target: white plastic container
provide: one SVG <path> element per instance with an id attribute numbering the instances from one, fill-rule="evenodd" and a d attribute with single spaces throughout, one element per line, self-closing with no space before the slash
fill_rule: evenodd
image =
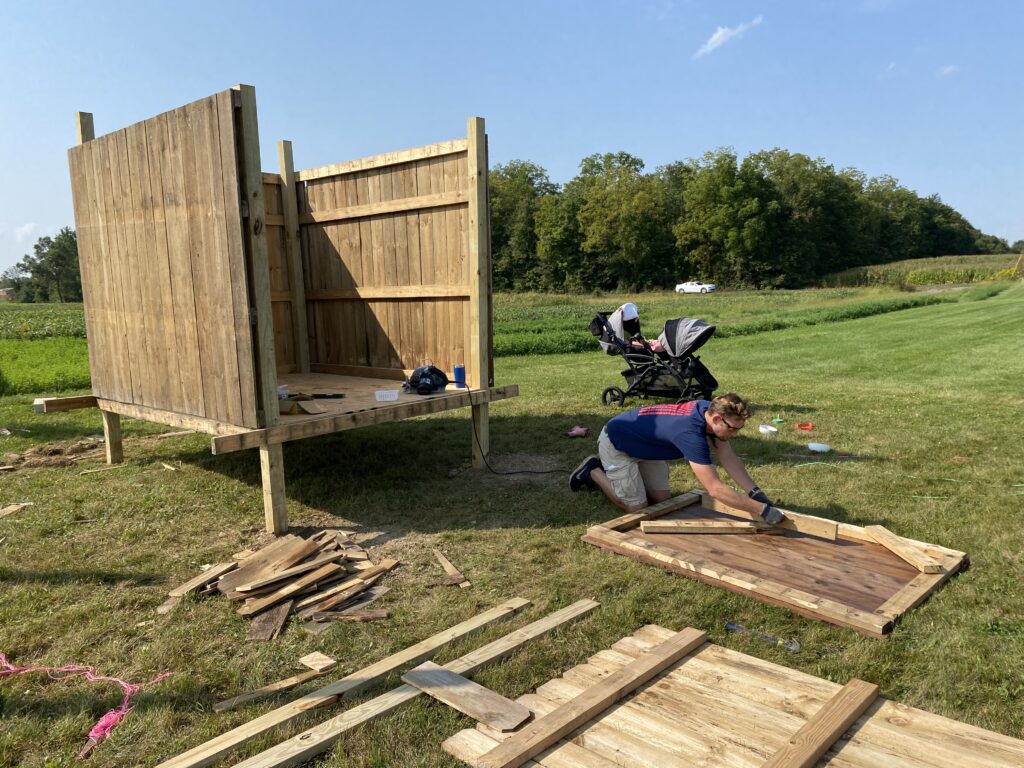
<path id="1" fill-rule="evenodd" d="M 759 433 L 767 435 L 773 435 L 778 433 L 778 429 L 776 427 L 766 424 L 761 424 L 759 427 Z"/>
<path id="2" fill-rule="evenodd" d="M 399 397 L 399 390 L 395 389 L 396 390 L 377 390 L 375 393 L 375 399 L 379 402 L 386 402 L 397 401 Z"/>
<path id="3" fill-rule="evenodd" d="M 814 452 L 826 453 L 831 451 L 831 447 L 826 444 L 813 442 L 808 444 L 808 449 Z"/>

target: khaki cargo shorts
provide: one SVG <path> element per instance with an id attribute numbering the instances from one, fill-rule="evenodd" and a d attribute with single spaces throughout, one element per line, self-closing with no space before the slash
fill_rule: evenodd
<path id="1" fill-rule="evenodd" d="M 606 430 L 602 429 L 598 441 L 599 455 L 605 472 L 611 483 L 616 495 L 628 506 L 648 505 L 648 491 L 669 490 L 669 469 L 666 461 L 653 461 L 637 459 L 618 450 L 609 439 Z"/>

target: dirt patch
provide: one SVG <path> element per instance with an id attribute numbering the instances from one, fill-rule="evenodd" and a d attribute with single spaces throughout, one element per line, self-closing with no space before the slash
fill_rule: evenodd
<path id="1" fill-rule="evenodd" d="M 79 457 L 102 448 L 101 443 L 96 440 L 87 439 L 79 441 L 69 445 L 57 442 L 44 444 L 31 449 L 22 454 L 10 453 L 4 453 L 4 463 L 21 468 L 50 468 L 71 466 Z"/>

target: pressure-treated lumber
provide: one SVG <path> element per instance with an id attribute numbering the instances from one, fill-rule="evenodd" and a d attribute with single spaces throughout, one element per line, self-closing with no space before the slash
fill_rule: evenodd
<path id="1" fill-rule="evenodd" d="M 302 439 L 434 413 L 517 396 L 519 392 L 517 384 L 483 390 L 447 392 L 425 397 L 415 401 L 382 406 L 373 410 L 335 415 L 328 414 L 321 417 L 311 416 L 300 422 L 283 424 L 270 428 L 217 436 L 212 439 L 212 452 L 217 455 L 266 445 L 271 446 L 294 440 Z"/>
<path id="2" fill-rule="evenodd" d="M 244 704 L 264 699 L 278 693 L 286 691 L 301 684 L 325 675 L 330 670 L 315 670 L 311 669 L 291 676 L 282 680 L 271 683 L 260 688 L 225 700 L 214 705 L 213 710 L 218 713 L 230 711 Z"/>
<path id="3" fill-rule="evenodd" d="M 278 726 L 291 722 L 311 710 L 353 697 L 375 684 L 379 679 L 396 671 L 414 665 L 431 658 L 446 645 L 498 621 L 512 617 L 529 606 L 530 602 L 521 598 L 514 598 L 500 605 L 351 674 L 321 689 L 305 695 L 160 764 L 157 768 L 197 768 L 209 765 L 248 741 Z"/>
<path id="4" fill-rule="evenodd" d="M 752 521 L 690 520 L 651 520 L 641 522 L 640 527 L 643 533 L 696 534 L 753 534 L 771 529 L 769 525 Z"/>
<path id="5" fill-rule="evenodd" d="M 235 569 L 239 565 L 234 561 L 222 563 L 213 565 L 193 578 L 174 588 L 169 591 L 168 595 L 172 597 L 180 597 L 193 591 L 212 583 L 217 580 L 223 575 Z"/>
<path id="6" fill-rule="evenodd" d="M 777 526 L 784 529 L 788 529 L 834 541 L 837 537 L 838 525 L 835 521 L 780 509 L 785 517 Z M 706 508 L 732 516 L 757 521 L 762 520 L 758 514 L 749 512 L 731 507 L 714 499 L 706 492 L 701 494 L 701 504 Z"/>
<path id="7" fill-rule="evenodd" d="M 692 505 L 700 503 L 702 498 L 698 492 L 690 491 L 650 506 L 639 512 L 627 514 L 603 524 L 603 527 L 617 531 L 627 530 L 635 527 L 645 520 L 651 520 Z"/>
<path id="8" fill-rule="evenodd" d="M 292 145 L 290 141 L 280 140 L 277 145 L 280 174 L 278 178 L 281 187 L 282 223 L 285 231 L 283 240 L 284 254 L 290 289 L 290 304 L 292 331 L 292 341 L 295 351 L 297 370 L 302 373 L 309 372 L 310 366 L 305 292 L 299 231 L 296 184 L 294 169 Z"/>
<path id="9" fill-rule="evenodd" d="M 268 768 L 300 765 L 326 750 L 344 733 L 359 725 L 391 712 L 422 694 L 419 689 L 406 684 L 343 713 L 249 759 L 237 764 L 236 768 Z M 591 600 L 581 600 L 444 665 L 446 669 L 461 675 L 470 676 L 481 667 L 500 661 L 531 641 L 569 622 L 582 618 L 597 608 L 599 604 Z"/>
<path id="10" fill-rule="evenodd" d="M 439 549 L 433 548 L 433 553 L 450 579 L 450 584 L 456 584 L 461 588 L 467 588 L 472 585 L 466 578 Z"/>
<path id="11" fill-rule="evenodd" d="M 786 745 L 765 762 L 762 768 L 812 768 L 822 756 L 858 719 L 877 698 L 879 691 L 879 686 L 854 678 L 837 694 L 824 705 L 789 741 Z"/>
<path id="12" fill-rule="evenodd" d="M 49 413 L 69 411 L 79 409 L 97 407 L 97 398 L 91 394 L 86 396 L 80 396 L 53 398 L 36 398 L 33 402 L 34 411 L 38 413 Z"/>
<path id="13" fill-rule="evenodd" d="M 880 525 L 869 525 L 864 527 L 864 531 L 876 542 L 884 547 L 894 554 L 912 565 L 923 573 L 930 574 L 941 573 L 943 569 L 941 563 L 920 551 L 912 545 L 905 544 L 902 538 Z"/>
<path id="14" fill-rule="evenodd" d="M 467 143 L 466 138 L 460 138 L 405 150 L 380 154 L 375 156 L 298 171 L 295 178 L 300 181 L 306 181 L 369 170 L 386 166 L 454 154 L 466 151 Z"/>
<path id="15" fill-rule="evenodd" d="M 599 713 L 702 645 L 706 639 L 706 633 L 689 628 L 680 632 L 590 688 L 582 695 L 527 726 L 477 761 L 478 768 L 517 768 Z"/>
<path id="16" fill-rule="evenodd" d="M 323 565 L 345 559 L 345 552 L 337 551 L 321 555 L 312 560 L 272 574 L 266 577 L 238 585 L 235 590 L 239 592 L 247 592 L 257 590 L 282 580 L 288 579 L 315 569 Z"/>
<path id="17" fill-rule="evenodd" d="M 512 731 L 531 717 L 529 709 L 483 686 L 432 662 L 427 661 L 402 675 L 402 680 L 441 702 L 501 732 Z"/>
<path id="18" fill-rule="evenodd" d="M 325 580 L 329 577 L 344 570 L 335 563 L 328 563 L 314 571 L 306 574 L 267 596 L 248 601 L 236 612 L 243 616 L 252 616 L 267 608 L 292 596 L 309 586 Z"/>

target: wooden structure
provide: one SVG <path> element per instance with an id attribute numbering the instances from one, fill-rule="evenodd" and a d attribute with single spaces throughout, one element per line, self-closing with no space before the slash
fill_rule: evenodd
<path id="1" fill-rule="evenodd" d="M 703 634 L 691 629 L 678 633 L 652 624 L 590 657 L 587 661 L 515 700 L 532 711 L 534 719 L 514 733 L 503 733 L 482 723 L 456 734 L 443 743 L 446 751 L 475 768 L 513 768 L 520 765 L 601 768 L 629 768 L 701 766 L 708 768 L 780 768 L 905 766 L 909 768 L 1007 768 L 1024 765 L 1024 741 L 881 698 L 875 685 L 854 679 L 845 686 L 703 641 Z M 644 686 L 634 671 L 689 634 L 695 642 L 679 659 L 661 665 L 656 676 Z"/>
<path id="2" fill-rule="evenodd" d="M 749 514 L 715 502 L 707 494 L 691 492 L 589 529 L 582 539 L 590 544 L 791 610 L 805 616 L 852 629 L 867 636 L 884 637 L 903 615 L 924 600 L 945 581 L 970 564 L 965 553 L 899 537 L 878 526 L 868 529 L 784 510 L 783 535 L 766 536 L 756 529 L 749 535 L 735 535 L 735 531 L 697 535 L 682 532 L 643 532 L 645 520 L 712 520 L 749 519 Z M 668 527 L 647 526 L 648 530 L 672 530 Z"/>
<path id="3" fill-rule="evenodd" d="M 474 462 L 480 467 L 488 449 L 488 402 L 516 395 L 516 387 L 493 388 L 486 134 L 482 118 L 470 118 L 465 138 L 296 172 L 289 141 L 278 142 L 279 171 L 262 172 L 254 88 L 240 85 L 96 139 L 91 114 L 78 113 L 79 144 L 69 154 L 94 397 L 43 401 L 43 411 L 96 405 L 103 413 L 109 463 L 122 460 L 119 416 L 139 418 L 214 434 L 214 453 L 258 447 L 261 457 L 267 529 L 280 533 L 287 529 L 281 445 L 287 441 L 454 408 L 472 408 Z M 394 394 L 410 371 L 428 360 L 452 376 L 457 363 L 465 366 L 466 387 L 428 396 Z M 312 413 L 281 415 L 278 398 L 279 387 L 324 397 Z"/>

